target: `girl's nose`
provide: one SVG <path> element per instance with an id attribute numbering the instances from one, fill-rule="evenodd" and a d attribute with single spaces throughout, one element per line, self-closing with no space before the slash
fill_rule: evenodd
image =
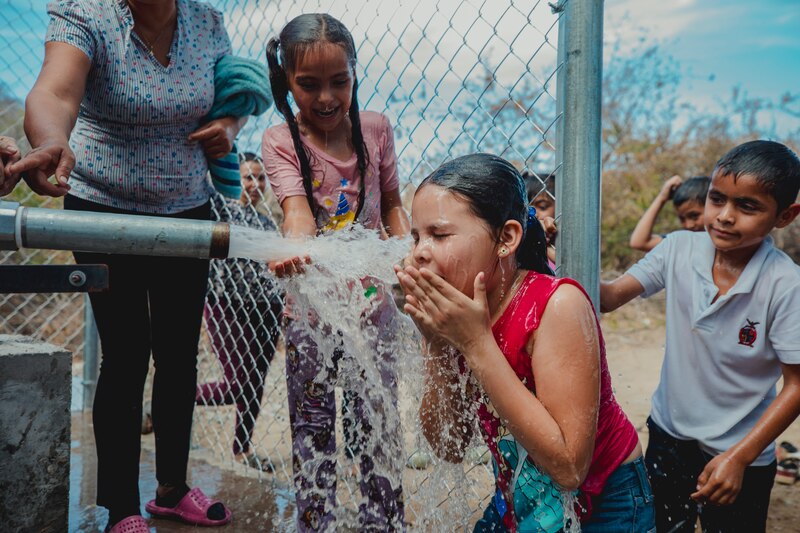
<path id="1" fill-rule="evenodd" d="M 333 98 L 332 93 L 329 87 L 323 87 L 319 95 L 319 100 L 321 104 L 328 104 L 333 102 Z"/>
<path id="2" fill-rule="evenodd" d="M 414 247 L 412 257 L 416 266 L 422 266 L 427 264 L 431 261 L 431 256 L 429 242 L 428 240 L 420 240 Z"/>

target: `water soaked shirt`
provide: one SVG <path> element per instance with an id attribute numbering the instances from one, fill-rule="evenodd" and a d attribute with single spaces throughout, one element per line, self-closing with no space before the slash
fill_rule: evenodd
<path id="1" fill-rule="evenodd" d="M 484 439 L 493 456 L 496 481 L 496 493 L 492 501 L 509 532 L 543 531 L 548 533 L 558 531 L 563 527 L 564 511 L 561 492 L 549 476 L 539 469 L 525 450 L 502 423 L 487 397 L 482 394 L 478 411 L 479 419 Z M 549 300 L 558 287 L 564 284 L 574 285 L 586 294 L 577 282 L 566 278 L 557 278 L 530 271 L 501 316 L 494 324 L 492 330 L 499 347 L 517 376 L 528 389 L 535 394 L 535 384 L 531 366 L 531 356 L 526 349 L 530 337 L 537 328 Z M 591 498 L 601 493 L 610 474 L 632 453 L 638 442 L 638 434 L 616 401 L 611 386 L 611 379 L 606 360 L 604 341 L 598 324 L 601 375 L 597 433 L 589 473 L 580 488 L 581 520 L 588 519 L 591 509 Z"/>
<path id="2" fill-rule="evenodd" d="M 187 141 L 188 135 L 199 127 L 201 120 L 210 110 L 214 99 L 214 67 L 218 59 L 232 50 L 221 13 L 207 5 L 193 0 L 177 0 L 177 27 L 170 50 L 170 64 L 165 67 L 152 56 L 144 43 L 133 30 L 134 21 L 126 0 L 61 0 L 48 5 L 50 19 L 46 40 L 67 43 L 81 50 L 91 61 L 85 92 L 70 142 L 77 161 L 70 178 L 71 194 L 83 199 L 118 208 L 156 214 L 176 213 L 196 207 L 208 201 L 212 189 L 207 177 L 207 163 L 200 143 Z"/>

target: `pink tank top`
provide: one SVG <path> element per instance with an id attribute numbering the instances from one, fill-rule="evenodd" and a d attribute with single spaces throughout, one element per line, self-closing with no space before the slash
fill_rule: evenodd
<path id="1" fill-rule="evenodd" d="M 526 348 L 531 335 L 538 327 L 547 304 L 556 289 L 564 283 L 578 287 L 588 299 L 584 289 L 574 280 L 566 278 L 558 278 L 530 271 L 505 310 L 492 329 L 498 345 L 519 379 L 535 394 L 535 383 L 531 368 L 531 357 Z M 597 431 L 591 465 L 585 481 L 580 488 L 581 520 L 585 521 L 591 513 L 591 498 L 600 495 L 609 476 L 632 453 L 638 442 L 638 436 L 635 429 L 617 402 L 612 390 L 610 373 L 608 369 L 604 342 L 598 321 L 601 381 Z M 488 410 L 484 404 L 478 409 L 484 436 L 491 441 L 491 433 L 498 434 L 493 419 L 497 420 Z M 509 492 L 509 479 L 501 480 L 505 470 L 501 464 L 498 474 L 498 488 L 503 492 Z M 513 494 L 504 494 L 506 501 L 513 501 Z M 497 448 L 492 442 L 487 442 L 494 453 Z M 499 454 L 494 454 L 496 462 Z"/>

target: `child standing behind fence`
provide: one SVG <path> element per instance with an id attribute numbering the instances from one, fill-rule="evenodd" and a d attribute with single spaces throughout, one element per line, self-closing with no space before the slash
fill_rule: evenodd
<path id="1" fill-rule="evenodd" d="M 410 225 L 401 204 L 392 129 L 384 115 L 359 111 L 357 100 L 356 48 L 349 30 L 328 14 L 305 14 L 294 19 L 266 47 L 275 104 L 287 123 L 266 130 L 263 140 L 263 155 L 269 179 L 285 213 L 283 229 L 286 236 L 312 237 L 322 231 L 336 230 L 357 222 L 370 229 L 386 230 L 390 236 L 405 236 Z M 335 406 L 332 379 L 336 371 L 326 359 L 303 324 L 289 315 L 285 331 L 287 346 L 287 380 L 299 531 L 333 531 L 336 527 L 332 512 L 336 504 L 335 441 Z M 363 445 L 360 457 L 360 487 L 365 499 L 359 514 L 359 530 L 402 531 L 404 514 L 401 487 L 376 472 L 375 464 L 399 460 L 395 457 L 386 457 L 375 444 L 391 449 L 399 445 L 399 432 L 381 435 L 382 420 L 366 420 L 368 398 L 359 398 L 353 408 L 357 432 Z M 393 353 L 385 353 L 388 339 L 378 338 L 371 340 L 384 387 L 396 405 L 396 380 Z M 381 333 L 386 332 L 386 320 L 394 313 L 394 304 L 388 291 L 381 289 L 370 317 Z M 270 264 L 278 276 L 291 275 L 304 271 L 301 258 Z M 299 110 L 296 117 L 286 98 L 290 91 Z"/>
<path id="2" fill-rule="evenodd" d="M 601 285 L 601 308 L 609 312 L 640 295 L 647 297 L 666 288 L 666 346 L 660 382 L 652 400 L 646 461 L 655 493 L 658 531 L 694 532 L 699 510 L 703 531 L 756 533 L 765 531 L 770 495 L 776 470 L 774 441 L 800 413 L 800 267 L 774 246 L 769 231 L 789 225 L 800 213 L 800 204 L 795 203 L 800 185 L 800 161 L 790 149 L 773 141 L 752 141 L 734 148 L 718 162 L 713 172 L 704 212 L 705 232 L 673 232 L 622 277 Z M 783 374 L 784 385 L 776 397 L 776 383 Z"/>
<path id="3" fill-rule="evenodd" d="M 651 250 L 663 240 L 662 236 L 652 233 L 657 217 L 664 205 L 671 199 L 677 213 L 682 229 L 690 231 L 704 231 L 703 218 L 704 205 L 710 181 L 707 176 L 698 176 L 690 178 L 684 181 L 681 177 L 676 175 L 665 182 L 656 198 L 642 216 L 631 235 L 629 244 L 631 248 L 647 252 Z"/>
<path id="4" fill-rule="evenodd" d="M 276 288 L 269 272 L 263 263 L 244 259 L 226 259 L 212 264 L 204 316 L 213 351 L 218 358 L 224 374 L 224 380 L 197 385 L 196 400 L 197 405 L 236 405 L 236 419 L 232 449 L 235 459 L 251 467 L 266 471 L 273 470 L 268 458 L 258 456 L 252 448 L 252 434 L 259 414 L 266 375 L 275 352 L 279 336 L 279 319 L 283 310 L 282 297 Z M 226 200 L 220 195 L 212 196 L 212 210 L 218 220 L 258 229 L 276 231 L 266 199 L 267 178 L 260 161 L 252 153 L 245 153 L 240 166 L 242 192 L 239 200 Z"/>
<path id="5" fill-rule="evenodd" d="M 541 172 L 537 175 L 527 172 L 522 173 L 526 188 L 528 203 L 535 208 L 538 220 L 542 223 L 547 235 L 547 254 L 550 267 L 554 271 L 556 262 L 555 245 L 558 233 L 555 221 L 556 213 L 555 186 L 556 172 L 546 173 Z"/>

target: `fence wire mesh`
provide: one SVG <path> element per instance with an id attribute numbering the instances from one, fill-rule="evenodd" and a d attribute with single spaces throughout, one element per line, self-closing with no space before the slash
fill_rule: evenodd
<path id="1" fill-rule="evenodd" d="M 437 1 L 367 0 L 360 2 L 221 0 L 209 2 L 223 12 L 235 54 L 265 62 L 264 46 L 293 16 L 309 12 L 328 12 L 343 22 L 352 32 L 358 51 L 359 100 L 362 108 L 385 113 L 394 129 L 403 201 L 408 209 L 417 183 L 444 160 L 476 151 L 492 152 L 510 160 L 528 175 L 530 199 L 539 194 L 554 201 L 555 140 L 558 13 L 547 2 L 526 0 L 441 0 Z M 225 467 L 285 486 L 291 475 L 291 439 L 288 420 L 284 346 L 280 338 L 281 297 L 262 265 L 244 260 L 213 261 L 200 351 L 198 402 L 193 429 L 193 453 Z M 24 154 L 28 147 L 22 127 L 25 96 L 35 81 L 43 56 L 43 40 L 48 19 L 45 0 L 12 0 L 0 9 L 6 20 L 0 43 L 7 53 L 0 55 L 0 134 L 16 138 Z M 82 366 L 84 319 L 82 295 L 0 294 L 0 332 L 30 335 L 72 350 L 76 368 Z M 437 488 L 438 507 L 459 509 L 458 525 L 472 524 L 492 493 L 492 474 L 483 451 L 477 447 L 463 469 L 468 482 L 449 487 L 434 480 L 419 453 L 419 436 L 406 437 L 406 453 L 418 469 L 407 468 L 404 477 L 408 522 L 420 524 L 425 513 L 415 502 L 415 495 Z M 251 163 L 243 163 L 243 181 L 256 192 L 241 202 L 214 200 L 215 217 L 276 232 L 282 215 L 264 181 L 258 157 Z M 251 118 L 237 140 L 240 151 L 260 154 L 260 137 L 265 128 L 283 121 L 273 108 L 261 117 Z M 72 262 L 71 253 L 25 250 L 0 253 L 0 264 L 52 264 Z M 23 183 L 7 198 L 28 206 L 61 207 L 61 200 L 37 197 Z M 343 506 L 358 501 L 358 485 L 344 471 L 338 494 Z M 233 460 L 234 452 L 252 454 L 246 465 Z"/>

